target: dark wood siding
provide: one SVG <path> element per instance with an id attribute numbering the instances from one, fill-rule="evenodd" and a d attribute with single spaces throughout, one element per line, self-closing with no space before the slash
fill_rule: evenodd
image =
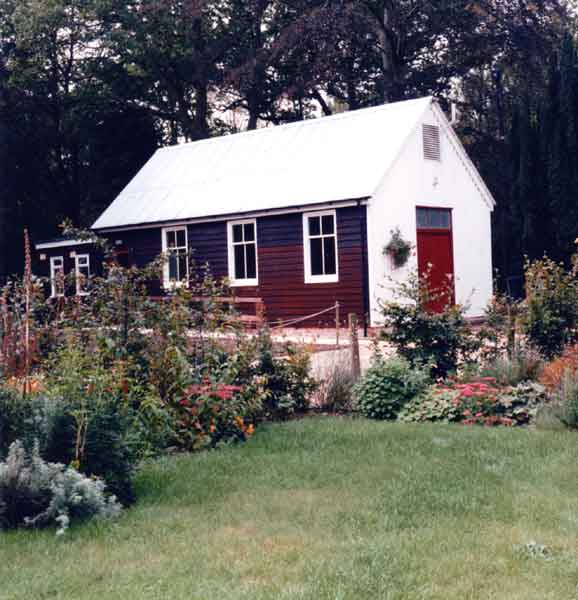
<path id="1" fill-rule="evenodd" d="M 115 249 L 119 254 L 119 263 L 127 266 L 133 266 L 143 267 L 157 259 L 162 252 L 162 240 L 161 233 L 162 229 L 160 228 L 143 229 L 124 231 L 108 235 L 109 242 L 113 245 Z M 148 287 L 151 294 L 156 296 L 162 294 L 162 287 L 160 279 L 159 280 L 150 282 Z"/>
<path id="2" fill-rule="evenodd" d="M 363 242 L 366 213 L 365 207 L 349 207 L 336 210 L 338 244 L 339 279 L 337 283 L 306 284 L 304 270 L 303 231 L 303 214 L 299 213 L 257 218 L 259 282 L 257 287 L 235 287 L 235 293 L 242 296 L 257 296 L 264 299 L 267 319 L 271 322 L 301 317 L 321 311 L 339 301 L 341 305 L 341 314 L 344 322 L 348 313 L 355 312 L 361 320 L 364 314 L 363 275 L 368 272 L 364 262 Z M 214 275 L 218 277 L 228 277 L 227 238 L 227 226 L 225 222 L 189 226 L 189 243 L 200 263 L 208 262 Z M 303 323 L 304 327 L 334 323 L 335 313 L 331 313 Z"/>
<path id="3" fill-rule="evenodd" d="M 356 313 L 361 321 L 367 309 L 364 306 L 364 276 L 367 277 L 367 267 L 364 260 L 364 248 L 366 225 L 366 208 L 356 206 L 336 209 L 339 281 L 334 283 L 305 283 L 303 239 L 303 212 L 257 218 L 259 285 L 255 287 L 235 287 L 235 295 L 261 297 L 265 304 L 267 320 L 271 322 L 302 317 L 324 310 L 339 301 L 341 306 L 341 316 L 344 323 L 348 313 Z M 212 222 L 188 225 L 188 244 L 198 265 L 208 264 L 214 276 L 218 278 L 228 277 L 227 222 Z M 157 258 L 162 251 L 162 227 L 124 231 L 108 234 L 109 241 L 121 252 L 122 262 L 142 267 Z M 64 256 L 66 273 L 74 268 L 73 259 L 69 257 L 70 251 L 79 249 L 69 247 L 45 251 L 48 256 Z M 335 313 L 331 312 L 325 315 L 299 324 L 305 327 L 334 324 Z M 158 280 L 151 285 L 151 293 L 157 295 L 163 292 Z M 43 263 L 42 275 L 49 276 L 49 260 Z M 91 251 L 91 269 L 96 269 L 96 261 Z"/>
<path id="4" fill-rule="evenodd" d="M 102 254 L 91 244 L 79 244 L 36 250 L 33 253 L 32 269 L 35 276 L 45 279 L 45 289 L 47 294 L 50 294 L 51 287 L 49 282 L 50 274 L 50 261 L 51 257 L 63 257 L 64 272 L 67 279 L 66 295 L 75 295 L 72 273 L 73 274 L 75 270 L 75 258 L 70 253 L 74 253 L 79 255 L 88 254 L 90 258 L 90 268 L 91 274 L 100 274 L 101 270 Z"/>

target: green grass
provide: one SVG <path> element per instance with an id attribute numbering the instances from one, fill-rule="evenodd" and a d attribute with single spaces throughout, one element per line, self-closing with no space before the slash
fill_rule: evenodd
<path id="1" fill-rule="evenodd" d="M 250 443 L 216 452 L 165 459 L 146 465 L 138 477 L 139 503 L 116 522 L 74 527 L 64 539 L 55 539 L 53 531 L 21 531 L 0 535 L 0 599 L 185 599 L 189 600 L 266 599 L 478 599 L 576 600 L 578 596 L 578 438 L 575 434 L 517 430 L 387 424 L 359 420 L 319 418 L 262 428 Z M 548 547 L 548 557 L 535 557 L 517 548 L 533 541 Z"/>

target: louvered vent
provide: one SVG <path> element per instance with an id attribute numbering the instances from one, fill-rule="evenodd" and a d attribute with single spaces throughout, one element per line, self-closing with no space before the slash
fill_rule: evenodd
<path id="1" fill-rule="evenodd" d="M 428 160 L 441 161 L 440 131 L 438 126 L 423 124 L 423 136 L 424 158 Z"/>

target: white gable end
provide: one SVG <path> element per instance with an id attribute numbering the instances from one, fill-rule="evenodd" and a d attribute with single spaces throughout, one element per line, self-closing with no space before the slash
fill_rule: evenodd
<path id="1" fill-rule="evenodd" d="M 406 281 L 409 270 L 417 268 L 417 251 L 404 268 L 394 269 L 389 259 L 383 255 L 383 248 L 387 243 L 392 229 L 399 227 L 403 237 L 417 247 L 416 211 L 418 207 L 452 209 L 452 236 L 456 299 L 460 303 L 467 305 L 469 316 L 481 316 L 492 294 L 491 213 L 494 203 L 492 197 L 440 108 L 433 102 L 422 116 L 393 164 L 368 204 L 368 250 L 370 301 L 373 325 L 380 322 L 380 303 L 393 299 L 392 292 L 396 282 Z M 423 125 L 440 127 L 440 160 L 429 160 L 424 154 Z"/>

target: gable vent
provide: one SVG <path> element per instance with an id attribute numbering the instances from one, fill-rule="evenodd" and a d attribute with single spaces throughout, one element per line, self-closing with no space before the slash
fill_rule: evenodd
<path id="1" fill-rule="evenodd" d="M 441 161 L 440 131 L 438 126 L 423 124 L 423 136 L 424 158 L 428 160 Z"/>

